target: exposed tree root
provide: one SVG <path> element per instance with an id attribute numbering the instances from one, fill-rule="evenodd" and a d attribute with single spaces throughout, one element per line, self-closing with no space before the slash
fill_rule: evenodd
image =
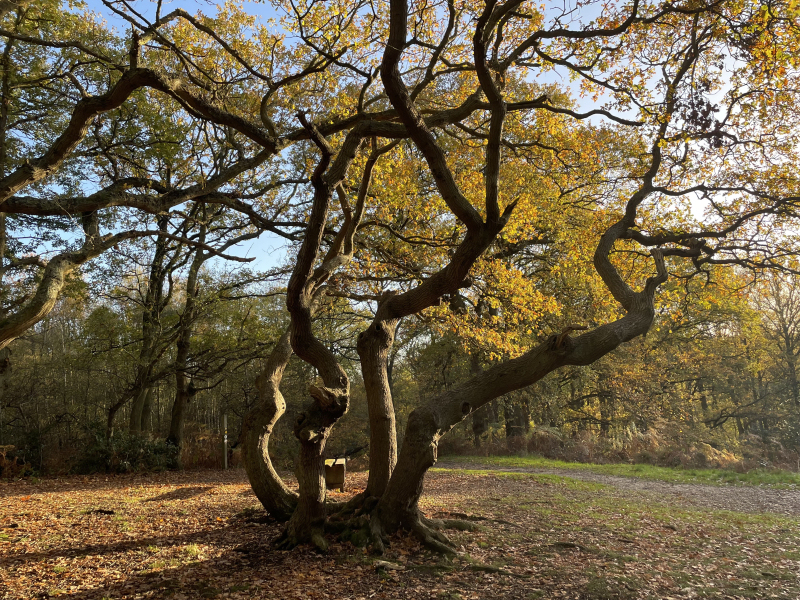
<path id="1" fill-rule="evenodd" d="M 358 547 L 369 545 L 373 553 L 379 555 L 384 553 L 389 543 L 389 533 L 375 510 L 379 498 L 362 493 L 343 503 L 329 504 L 336 510 L 323 522 L 305 524 L 290 520 L 280 537 L 275 540 L 275 546 L 280 549 L 290 549 L 305 543 L 310 543 L 323 552 L 327 551 L 329 546 L 324 536 L 325 532 L 334 534 Z M 427 548 L 435 552 L 448 556 L 459 555 L 455 545 L 442 531 L 446 528 L 462 531 L 476 531 L 480 527 L 473 522 L 457 519 L 435 519 L 427 518 L 418 511 L 412 511 L 391 524 L 392 532 L 396 528 L 409 530 Z"/>
<path id="2" fill-rule="evenodd" d="M 316 532 L 312 532 L 311 541 L 320 552 L 327 552 L 329 546 L 323 534 L 320 532 L 314 531 Z"/>
<path id="3" fill-rule="evenodd" d="M 456 567 L 451 564 L 436 564 L 432 565 L 428 564 L 407 564 L 406 567 L 409 570 L 421 572 L 434 575 L 456 571 Z"/>
<path id="4" fill-rule="evenodd" d="M 365 492 L 361 492 L 346 502 L 334 503 L 327 503 L 326 506 L 330 516 L 329 521 L 344 521 L 361 514 L 370 512 L 377 502 L 377 498 L 367 496 Z"/>
<path id="5" fill-rule="evenodd" d="M 440 529 L 452 528 L 470 532 L 476 528 L 473 524 L 454 520 L 447 520 L 429 519 L 423 516 L 419 511 L 415 510 L 404 515 L 392 524 L 393 528 L 405 528 L 415 535 L 425 547 L 438 553 L 448 556 L 459 555 L 455 545 Z M 389 541 L 388 533 L 377 512 L 372 512 L 369 524 L 369 536 L 372 552 L 379 555 L 384 553 Z"/>
<path id="6" fill-rule="evenodd" d="M 422 520 L 429 526 L 438 530 L 445 529 L 452 529 L 462 531 L 473 532 L 479 530 L 479 526 L 474 523 L 457 519 L 430 519 L 426 518 Z"/>
<path id="7" fill-rule="evenodd" d="M 234 519 L 240 519 L 247 523 L 253 523 L 264 524 L 277 522 L 276 518 L 268 512 L 262 509 L 255 509 L 249 508 L 233 516 Z"/>
<path id="8" fill-rule="evenodd" d="M 473 515 L 469 515 L 465 513 L 453 512 L 448 512 L 444 513 L 438 513 L 441 515 L 448 515 L 456 518 L 460 520 L 469 521 L 476 521 L 494 522 L 502 524 L 515 526 L 516 524 L 506 520 L 487 517 Z M 448 519 L 442 519 L 446 521 Z"/>
<path id="9" fill-rule="evenodd" d="M 324 535 L 323 523 L 315 523 L 295 525 L 291 519 L 282 533 L 274 542 L 275 547 L 279 549 L 286 550 L 292 549 L 299 545 L 306 543 L 311 543 L 319 552 L 327 552 L 329 545 Z"/>
<path id="10" fill-rule="evenodd" d="M 312 531 L 307 538 L 284 533 L 280 537 L 275 540 L 275 548 L 282 550 L 290 550 L 304 543 L 310 543 L 320 552 L 327 552 L 329 545 L 322 532 L 316 531 Z"/>
<path id="11" fill-rule="evenodd" d="M 384 528 L 380 520 L 374 512 L 370 519 L 369 525 L 370 537 L 370 544 L 373 553 L 381 555 L 385 552 L 385 548 L 389 541 Z"/>
<path id="12" fill-rule="evenodd" d="M 407 524 L 412 532 L 417 536 L 424 546 L 436 552 L 447 555 L 457 555 L 456 547 L 446 535 L 437 530 L 436 525 L 428 519 L 417 514 L 410 518 Z"/>

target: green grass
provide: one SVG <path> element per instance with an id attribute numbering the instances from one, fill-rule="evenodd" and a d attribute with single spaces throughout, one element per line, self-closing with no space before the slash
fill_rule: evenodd
<path id="1" fill-rule="evenodd" d="M 202 552 L 199 546 L 195 544 L 190 544 L 185 546 L 182 550 L 187 556 L 195 558 L 201 555 Z"/>
<path id="2" fill-rule="evenodd" d="M 511 480 L 532 480 L 543 485 L 557 485 L 568 489 L 587 490 L 600 490 L 611 486 L 599 483 L 573 479 L 559 475 L 543 473 L 508 472 L 500 471 L 492 469 L 466 469 L 450 468 L 444 466 L 431 470 L 436 471 L 469 476 L 483 476 L 500 477 Z M 437 503 L 432 501 L 433 505 L 449 506 L 450 500 Z"/>
<path id="3" fill-rule="evenodd" d="M 533 456 L 525 457 L 505 457 L 449 456 L 442 459 L 444 469 L 449 461 L 476 465 L 515 468 L 580 470 L 609 475 L 632 477 L 677 483 L 699 483 L 715 485 L 763 485 L 782 488 L 800 486 L 800 474 L 787 471 L 758 469 L 743 473 L 722 469 L 691 469 L 663 467 L 641 464 L 603 464 L 573 463 Z"/>

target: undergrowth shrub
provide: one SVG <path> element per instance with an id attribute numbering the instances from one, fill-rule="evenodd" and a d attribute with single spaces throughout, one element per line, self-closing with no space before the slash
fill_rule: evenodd
<path id="1" fill-rule="evenodd" d="M 34 469 L 25 459 L 13 445 L 0 446 L 0 479 L 10 479 L 30 476 L 34 474 Z"/>
<path id="2" fill-rule="evenodd" d="M 442 438 L 439 448 L 439 454 L 478 455 L 482 456 L 535 454 L 548 458 L 572 462 L 595 463 L 630 463 L 669 467 L 692 468 L 726 468 L 744 472 L 755 469 L 775 468 L 800 472 L 800 452 L 785 448 L 777 437 L 767 437 L 751 434 L 735 439 L 715 439 L 713 430 L 703 439 L 700 432 L 683 430 L 679 424 L 658 420 L 643 432 L 633 425 L 612 429 L 609 435 L 601 436 L 589 429 L 568 431 L 552 427 L 534 427 L 524 436 L 504 437 L 502 430 L 491 431 L 489 437 L 476 448 L 472 437 L 469 433 Z"/>
<path id="3" fill-rule="evenodd" d="M 178 468 L 178 449 L 159 439 L 150 439 L 144 436 L 135 435 L 123 430 L 116 431 L 110 439 L 105 438 L 105 427 L 99 423 L 94 423 L 86 428 L 86 443 L 74 470 L 83 474 L 95 472 L 124 473 L 146 471 L 160 471 Z"/>

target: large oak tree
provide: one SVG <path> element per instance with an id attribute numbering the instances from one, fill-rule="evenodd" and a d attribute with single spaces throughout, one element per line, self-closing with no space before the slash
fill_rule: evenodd
<path id="1" fill-rule="evenodd" d="M 711 264 L 790 270 L 797 201 L 797 14 L 792 2 L 691 1 L 670 3 L 639 1 L 550 6 L 521 1 L 275 2 L 281 20 L 270 31 L 228 5 L 213 19 L 176 11 L 145 16 L 126 0 L 102 0 L 107 10 L 129 23 L 134 34 L 107 51 L 60 32 L 44 38 L 9 26 L 0 32 L 9 43 L 70 50 L 103 66 L 88 91 L 78 62 L 58 80 L 71 82 L 82 97 L 63 109 L 64 123 L 56 140 L 44 140 L 36 160 L 22 159 L 5 167 L 0 192 L 5 213 L 50 216 L 83 213 L 86 243 L 63 260 L 78 265 L 116 241 L 98 234 L 96 214 L 117 207 L 159 215 L 196 201 L 237 210 L 258 227 L 282 233 L 297 243 L 286 299 L 291 323 L 259 378 L 260 405 L 246 419 L 243 435 L 246 466 L 257 496 L 273 515 L 287 521 L 284 544 L 309 542 L 325 548 L 324 528 L 365 527 L 378 551 L 389 533 L 406 527 L 435 549 L 453 550 L 438 523 L 425 518 L 418 509 L 425 473 L 436 462 L 438 441 L 455 425 L 497 397 L 532 384 L 564 365 L 588 365 L 649 330 L 659 287 L 673 274 L 684 277 L 708 274 Z M 462 316 L 465 301 L 498 309 L 494 289 L 525 288 L 526 274 L 504 259 L 525 252 L 562 259 L 566 281 L 595 286 L 602 309 L 569 310 L 572 319 L 512 341 L 501 358 L 445 393 L 428 397 L 411 413 L 399 452 L 387 364 L 400 321 L 447 306 Z M 202 175 L 210 162 L 212 175 L 191 177 L 176 186 L 164 163 L 145 173 L 114 172 L 90 195 L 20 196 L 22 190 L 46 181 L 80 151 L 88 129 L 102 115 L 136 103 L 168 105 L 197 127 L 223 132 L 207 151 L 184 154 L 183 163 Z M 327 504 L 322 470 L 327 440 L 349 406 L 351 382 L 337 355 L 315 333 L 314 316 L 326 294 L 371 306 L 373 317 L 357 341 L 370 418 L 370 473 L 366 491 L 340 507 Z M 301 447 L 298 469 L 299 493 L 290 491 L 269 463 L 268 436 L 285 408 L 279 384 L 292 352 L 320 374 L 293 429 Z M 524 297 L 532 313 L 557 315 L 561 309 L 547 298 L 557 286 L 538 283 L 493 317 L 506 320 Z M 278 206 L 258 200 L 269 186 L 308 177 L 310 184 Z M 33 317 L 13 316 L 8 341 L 51 305 L 40 302 Z M 51 296 L 61 285 L 38 287 Z"/>

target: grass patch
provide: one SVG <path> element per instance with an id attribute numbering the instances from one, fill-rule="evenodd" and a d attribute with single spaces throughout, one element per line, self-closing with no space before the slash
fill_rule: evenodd
<path id="1" fill-rule="evenodd" d="M 599 464 L 567 462 L 535 456 L 521 457 L 505 457 L 447 456 L 444 461 L 480 465 L 513 468 L 580 470 L 609 475 L 632 477 L 676 483 L 699 483 L 715 485 L 763 485 L 781 488 L 791 488 L 800 485 L 800 474 L 776 469 L 758 469 L 743 473 L 725 469 L 689 469 L 664 467 L 642 464 Z M 497 471 L 482 471 L 494 475 L 498 475 Z"/>
<path id="2" fill-rule="evenodd" d="M 626 582 L 624 583 L 618 580 L 609 580 L 602 576 L 592 575 L 584 587 L 586 595 L 593 600 L 632 599 L 637 598 L 637 588 L 631 586 Z"/>
<path id="3" fill-rule="evenodd" d="M 570 490 L 597 491 L 609 488 L 610 486 L 600 483 L 577 480 L 565 476 L 549 474 L 516 472 L 506 472 L 487 469 L 451 469 L 446 467 L 432 468 L 431 471 L 458 475 L 473 476 L 480 476 L 502 478 L 513 480 L 529 480 L 545 486 L 558 486 Z"/>
<path id="4" fill-rule="evenodd" d="M 186 556 L 193 558 L 197 558 L 202 554 L 202 550 L 198 545 L 194 544 L 189 544 L 182 549 Z"/>

